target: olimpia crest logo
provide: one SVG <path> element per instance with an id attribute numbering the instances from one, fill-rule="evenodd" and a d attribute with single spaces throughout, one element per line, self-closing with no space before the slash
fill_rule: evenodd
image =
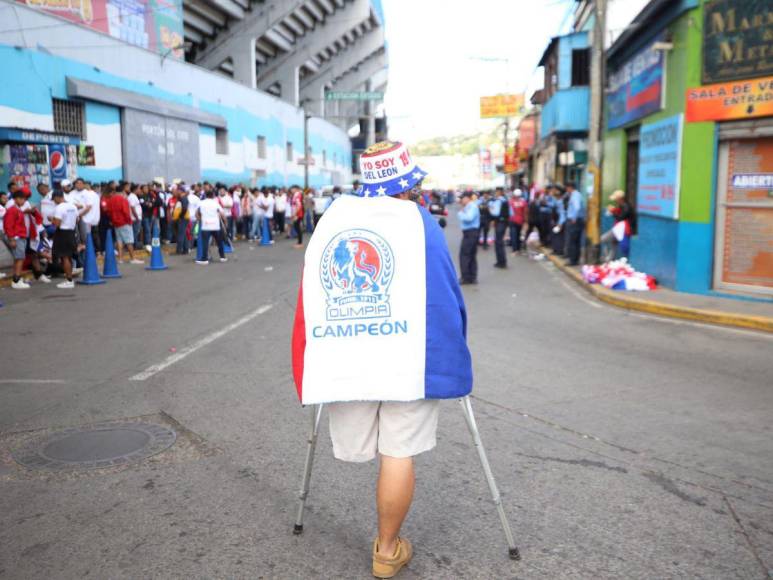
<path id="1" fill-rule="evenodd" d="M 321 283 L 327 295 L 327 307 L 326 316 L 328 321 L 388 317 L 391 313 L 388 290 L 394 274 L 395 264 L 392 250 L 388 243 L 380 236 L 372 231 L 361 229 L 351 229 L 342 232 L 333 237 L 324 249 L 320 265 Z"/>

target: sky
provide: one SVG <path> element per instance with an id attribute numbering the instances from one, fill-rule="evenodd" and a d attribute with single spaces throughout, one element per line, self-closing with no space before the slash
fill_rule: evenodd
<path id="1" fill-rule="evenodd" d="M 542 87 L 542 70 L 537 64 L 551 37 L 571 30 L 575 0 L 382 0 L 385 14 L 385 29 L 389 59 L 389 78 L 385 101 L 390 138 L 411 144 L 426 138 L 476 133 L 496 125 L 496 121 L 480 121 L 479 116 L 479 96 L 525 92 L 527 101 L 533 91 Z M 647 0 L 611 0 L 609 11 L 609 30 L 619 32 L 640 10 Z"/>

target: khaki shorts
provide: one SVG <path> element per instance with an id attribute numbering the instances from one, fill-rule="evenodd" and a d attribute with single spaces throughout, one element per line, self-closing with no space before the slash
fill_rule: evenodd
<path id="1" fill-rule="evenodd" d="M 330 431 L 335 457 L 340 460 L 354 462 L 364 462 L 375 458 L 377 452 L 383 455 L 399 458 L 410 457 L 431 449 L 436 446 L 436 433 L 438 420 L 439 400 L 420 400 L 409 402 L 349 402 L 328 404 Z"/>

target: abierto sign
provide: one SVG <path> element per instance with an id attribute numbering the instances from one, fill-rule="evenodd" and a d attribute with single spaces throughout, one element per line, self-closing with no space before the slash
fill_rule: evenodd
<path id="1" fill-rule="evenodd" d="M 480 97 L 480 118 L 489 118 L 510 117 L 519 115 L 524 105 L 524 94 L 500 94 L 502 95 Z"/>

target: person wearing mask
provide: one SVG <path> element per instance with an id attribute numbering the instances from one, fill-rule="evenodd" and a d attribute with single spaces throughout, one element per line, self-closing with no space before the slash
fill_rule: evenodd
<path id="1" fill-rule="evenodd" d="M 5 208 L 3 219 L 3 228 L 13 259 L 13 276 L 11 288 L 17 290 L 29 289 L 30 285 L 21 278 L 24 261 L 29 256 L 35 279 L 44 283 L 52 282 L 42 271 L 36 249 L 38 241 L 37 225 L 42 222 L 42 217 L 36 209 L 32 208 L 24 209 L 28 203 L 24 190 L 20 188 L 13 191 L 13 197 L 11 207 Z"/>
<path id="2" fill-rule="evenodd" d="M 513 195 L 509 201 L 509 221 L 511 246 L 513 254 L 518 254 L 521 250 L 521 231 L 526 219 L 528 204 L 523 198 L 522 189 L 516 189 L 513 193 Z"/>
<path id="3" fill-rule="evenodd" d="M 205 265 L 209 263 L 209 247 L 212 236 L 216 241 L 220 258 L 220 262 L 227 262 L 225 255 L 224 239 L 223 235 L 222 226 L 226 216 L 225 211 L 218 201 L 215 198 L 214 191 L 210 188 L 206 193 L 206 198 L 202 200 L 198 208 L 198 220 L 202 235 L 201 241 L 203 246 L 201 250 L 202 259 L 195 262 L 198 264 Z"/>
<path id="4" fill-rule="evenodd" d="M 576 188 L 574 183 L 570 182 L 567 185 L 568 206 L 567 207 L 566 216 L 568 223 L 568 239 L 567 243 L 568 265 L 573 266 L 579 265 L 582 237 L 585 226 L 586 209 L 582 195 Z"/>
<path id="5" fill-rule="evenodd" d="M 476 255 L 477 251 L 478 238 L 480 230 L 480 211 L 471 192 L 466 192 L 461 195 L 460 201 L 462 208 L 458 213 L 458 217 L 462 231 L 462 239 L 459 258 L 461 277 L 460 284 L 477 284 L 477 276 L 478 268 Z"/>
<path id="6" fill-rule="evenodd" d="M 488 204 L 491 199 L 491 194 L 486 190 L 476 202 L 478 206 L 480 215 L 479 238 L 479 243 L 486 251 L 488 248 L 488 238 L 491 221 Z"/>
<path id="7" fill-rule="evenodd" d="M 505 234 L 508 228 L 509 212 L 509 208 L 503 187 L 498 187 L 493 198 L 488 203 L 489 217 L 494 224 L 495 234 L 495 249 L 496 259 L 494 267 L 502 269 L 507 269 L 507 263 L 505 245 Z"/>

